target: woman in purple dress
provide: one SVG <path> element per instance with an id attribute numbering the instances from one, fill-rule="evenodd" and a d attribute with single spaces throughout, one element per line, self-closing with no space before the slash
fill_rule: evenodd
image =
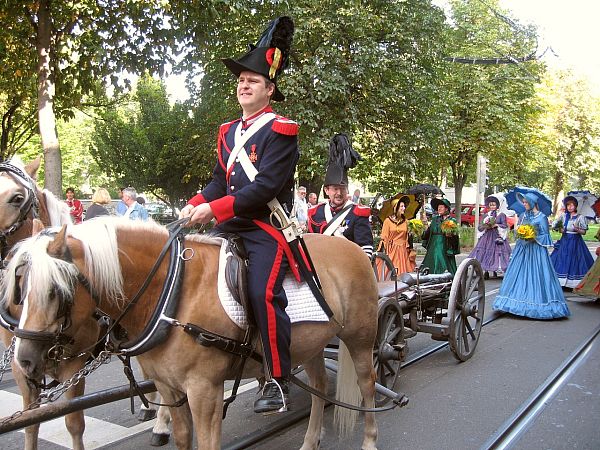
<path id="1" fill-rule="evenodd" d="M 469 256 L 478 260 L 484 271 L 484 278 L 489 280 L 489 272 L 493 272 L 493 276 L 497 277 L 499 272 L 504 272 L 507 268 L 511 252 L 511 249 L 507 239 L 508 233 L 508 226 L 506 216 L 504 213 L 497 211 L 500 203 L 497 197 L 493 196 L 488 196 L 485 200 L 485 204 L 488 211 L 479 226 L 479 239 L 477 244 Z"/>

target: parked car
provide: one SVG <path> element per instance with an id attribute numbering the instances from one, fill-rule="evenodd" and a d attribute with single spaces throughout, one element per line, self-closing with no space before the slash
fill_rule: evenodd
<path id="1" fill-rule="evenodd" d="M 475 219 L 474 212 L 475 205 L 471 204 L 463 204 L 461 211 L 461 226 L 474 226 Z M 484 215 L 486 211 L 484 204 L 479 207 L 480 215 L 480 221 L 483 220 Z M 452 208 L 450 213 L 451 217 L 456 218 L 456 208 Z"/>
<path id="2" fill-rule="evenodd" d="M 473 204 L 463 204 L 461 212 L 461 225 L 466 226 L 474 226 L 475 221 L 475 217 L 474 213 L 475 205 Z M 518 219 L 517 215 L 513 210 L 508 210 L 504 212 L 507 217 L 507 224 L 509 225 L 509 229 L 513 229 Z M 479 209 L 480 213 L 480 218 L 479 216 L 480 224 L 483 219 L 487 210 L 484 205 L 480 205 Z M 456 218 L 456 213 L 455 208 L 451 208 L 451 217 Z"/>
<path id="3" fill-rule="evenodd" d="M 145 206 L 147 210 L 150 217 L 155 221 L 162 224 L 167 224 L 177 219 L 178 216 L 176 214 L 169 206 L 163 203 L 147 203 Z"/>

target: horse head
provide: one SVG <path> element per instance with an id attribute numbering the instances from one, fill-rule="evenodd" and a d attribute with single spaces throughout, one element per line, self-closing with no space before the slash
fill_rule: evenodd
<path id="1" fill-rule="evenodd" d="M 35 182 L 40 164 L 40 158 L 37 158 L 24 166 L 22 162 L 19 158 L 14 158 L 9 161 L 0 163 L 0 231 L 6 233 L 13 227 L 24 220 L 32 208 L 36 208 L 37 198 L 37 187 Z"/>
<path id="2" fill-rule="evenodd" d="M 13 331 L 16 337 L 15 357 L 18 364 L 27 377 L 32 380 L 39 380 L 47 370 L 49 360 L 56 364 L 74 353 L 72 345 L 76 341 L 80 342 L 90 336 L 97 336 L 98 330 L 90 321 L 95 304 L 90 295 L 85 295 L 85 289 L 81 281 L 83 276 L 74 261 L 74 256 L 82 253 L 73 239 L 69 238 L 66 224 L 60 230 L 52 229 L 45 229 L 39 220 L 34 220 L 34 235 L 15 248 L 14 254 L 11 258 L 2 281 L 3 297 L 4 304 L 22 304 L 23 308 L 18 328 Z M 75 304 L 75 296 L 87 297 L 88 301 L 80 300 Z"/>

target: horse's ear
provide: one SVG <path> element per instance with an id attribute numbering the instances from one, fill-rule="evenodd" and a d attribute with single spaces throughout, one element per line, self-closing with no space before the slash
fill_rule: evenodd
<path id="1" fill-rule="evenodd" d="M 44 228 L 44 225 L 42 221 L 36 218 L 33 219 L 32 230 L 32 236 L 35 235 L 39 234 Z"/>
<path id="2" fill-rule="evenodd" d="M 67 226 L 66 223 L 56 235 L 53 241 L 50 242 L 47 248 L 47 253 L 51 256 L 59 258 L 65 255 L 68 252 L 66 236 Z"/>
<path id="3" fill-rule="evenodd" d="M 37 158 L 33 160 L 26 164 L 25 169 L 27 173 L 32 179 L 37 180 L 37 173 L 41 164 L 41 158 L 39 155 Z"/>

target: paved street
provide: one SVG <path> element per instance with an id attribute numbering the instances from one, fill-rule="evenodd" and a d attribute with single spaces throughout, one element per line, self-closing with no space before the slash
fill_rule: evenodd
<path id="1" fill-rule="evenodd" d="M 446 348 L 401 371 L 398 390 L 407 394 L 411 401 L 406 408 L 378 414 L 379 433 L 378 448 L 383 449 L 407 448 L 430 449 L 478 449 L 600 324 L 600 305 L 592 300 L 567 294 L 572 316 L 567 320 L 537 321 L 506 315 L 484 327 L 474 357 L 464 363 L 458 362 Z M 600 447 L 600 382 L 597 375 L 600 364 L 600 348 L 596 342 L 586 354 L 582 363 L 556 391 L 536 417 L 533 423 L 519 439 L 514 448 L 531 449 L 564 449 L 571 448 L 594 449 Z M 141 423 L 129 412 L 129 401 L 120 402 L 87 410 L 86 448 L 129 449 L 149 448 L 151 422 Z M 281 417 L 259 417 L 251 411 L 255 385 L 247 384 L 246 390 L 232 406 L 223 426 L 223 445 L 234 442 L 248 433 L 262 428 Z M 327 408 L 325 415 L 326 431 L 320 447 L 324 449 L 360 448 L 361 424 L 350 437 L 340 439 L 333 430 L 333 408 Z M 88 392 L 126 384 L 119 362 L 113 362 L 97 371 L 88 381 Z M 40 448 L 50 450 L 68 448 L 71 442 L 61 419 L 42 425 Z M 275 449 L 300 447 L 307 423 L 304 419 L 299 424 L 252 448 Z M 0 415 L 5 416 L 20 408 L 19 399 L 9 377 L 0 385 Z M 410 357 L 436 344 L 428 335 L 420 334 L 409 340 Z M 23 432 L 14 432 L 2 437 L 2 449 L 20 449 L 23 444 Z M 491 306 L 501 280 L 488 280 L 486 284 L 486 318 L 491 315 Z M 292 393 L 295 411 L 308 403 L 310 397 L 294 387 Z M 166 448 L 176 448 L 172 442 Z"/>

